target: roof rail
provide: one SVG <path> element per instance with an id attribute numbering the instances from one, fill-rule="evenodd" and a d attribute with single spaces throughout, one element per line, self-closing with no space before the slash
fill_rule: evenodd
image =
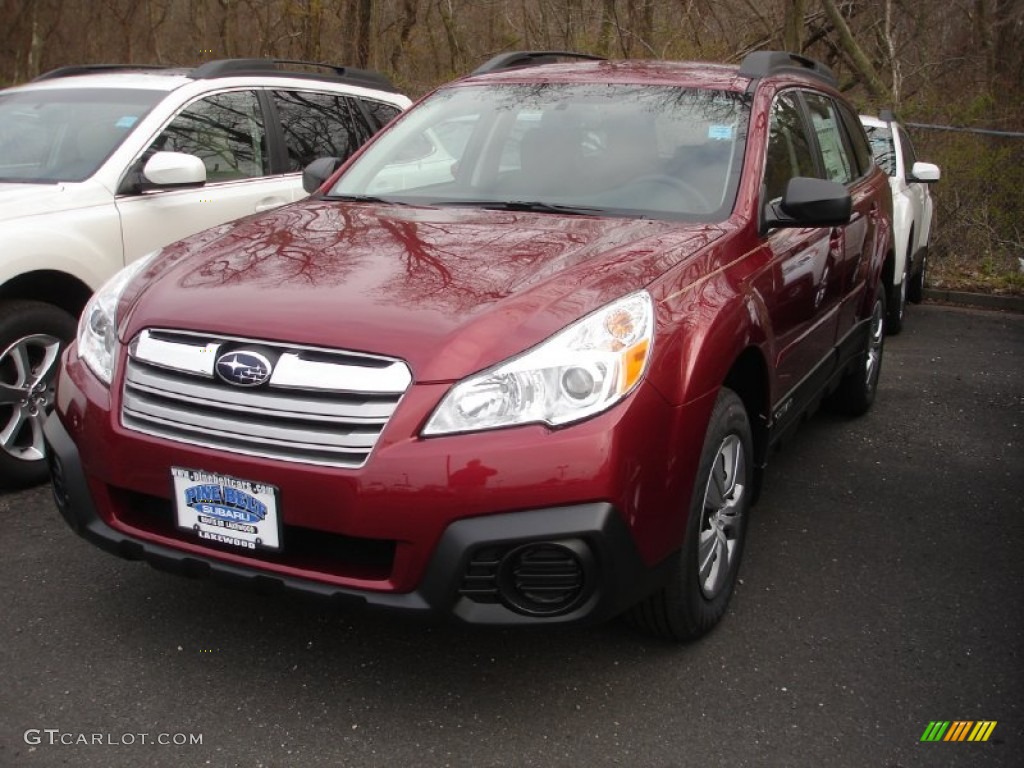
<path id="1" fill-rule="evenodd" d="M 290 77 L 340 81 L 353 85 L 391 92 L 398 93 L 397 89 L 388 78 L 379 72 L 318 62 L 284 59 L 225 59 L 206 62 L 187 73 L 194 79 L 209 79 L 222 77 L 246 75 L 264 75 L 273 72 Z M 313 67 L 329 71 L 329 73 L 320 73 L 284 68 L 278 65 L 297 65 L 305 67 Z"/>
<path id="2" fill-rule="evenodd" d="M 783 51 L 756 51 L 745 56 L 740 65 L 739 74 L 754 79 L 778 73 L 787 72 L 792 73 L 796 72 L 816 78 L 836 87 L 838 83 L 832 70 L 824 64 L 802 55 Z"/>
<path id="3" fill-rule="evenodd" d="M 470 75 L 478 75 L 510 69 L 556 63 L 557 59 L 564 58 L 597 61 L 604 61 L 604 57 L 589 54 L 563 51 L 514 51 L 496 55 L 473 71 Z"/>
<path id="4" fill-rule="evenodd" d="M 131 72 L 159 70 L 164 70 L 169 68 L 161 65 L 106 64 L 90 64 L 86 65 L 75 65 L 59 67 L 41 74 L 31 81 L 35 82 L 63 77 L 112 72 Z"/>

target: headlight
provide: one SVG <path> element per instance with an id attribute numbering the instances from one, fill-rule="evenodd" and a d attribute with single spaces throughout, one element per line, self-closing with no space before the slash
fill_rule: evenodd
<path id="1" fill-rule="evenodd" d="M 630 393 L 644 374 L 653 342 L 653 304 L 648 292 L 642 291 L 622 298 L 590 314 L 524 354 L 458 383 L 441 402 L 423 430 L 425 436 L 480 430 L 539 422 L 551 425 L 562 425 L 582 419 L 607 409 Z"/>
<path id="2" fill-rule="evenodd" d="M 138 259 L 115 274 L 89 300 L 79 320 L 77 340 L 78 354 L 99 379 L 109 385 L 111 381 L 117 346 L 117 323 L 116 310 L 122 293 L 131 280 L 149 264 L 159 251 Z"/>

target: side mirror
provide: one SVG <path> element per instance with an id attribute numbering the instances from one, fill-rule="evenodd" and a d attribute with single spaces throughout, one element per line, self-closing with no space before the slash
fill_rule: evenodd
<path id="1" fill-rule="evenodd" d="M 343 162 L 340 158 L 334 157 L 325 157 L 316 159 L 306 166 L 302 175 L 302 181 L 303 187 L 306 192 L 311 194 L 321 187 L 334 173 L 340 166 Z"/>
<path id="2" fill-rule="evenodd" d="M 768 203 L 765 207 L 763 229 L 783 227 L 814 227 L 839 226 L 849 223 L 852 211 L 852 198 L 844 186 L 835 182 L 807 177 L 794 177 L 788 182 L 785 193 L 780 202 Z"/>
<path id="3" fill-rule="evenodd" d="M 919 161 L 914 163 L 907 180 L 911 182 L 934 183 L 940 180 L 941 174 L 940 168 L 935 164 Z"/>
<path id="4" fill-rule="evenodd" d="M 144 189 L 188 187 L 197 187 L 206 184 L 206 169 L 202 160 L 194 155 L 176 152 L 155 152 L 143 166 L 140 188 Z"/>

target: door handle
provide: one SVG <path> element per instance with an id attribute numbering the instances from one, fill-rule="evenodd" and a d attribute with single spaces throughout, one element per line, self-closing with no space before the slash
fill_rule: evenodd
<path id="1" fill-rule="evenodd" d="M 265 198 L 256 203 L 254 211 L 258 212 L 264 212 L 280 206 L 288 202 L 282 198 L 272 197 L 274 198 Z"/>

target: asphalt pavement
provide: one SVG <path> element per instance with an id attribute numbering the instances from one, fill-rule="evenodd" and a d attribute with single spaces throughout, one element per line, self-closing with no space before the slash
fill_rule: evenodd
<path id="1" fill-rule="evenodd" d="M 698 644 L 676 646 L 648 639 L 620 622 L 592 628 L 485 630 L 451 624 L 419 624 L 371 613 L 343 613 L 324 605 L 244 592 L 207 581 L 190 581 L 107 555 L 78 538 L 62 523 L 44 487 L 0 498 L 0 766 L 313 766 L 653 766 L 1023 766 L 1024 748 L 1024 315 L 923 305 L 911 307 L 904 334 L 888 339 L 878 400 L 868 416 L 853 421 L 818 413 L 773 457 L 761 502 L 755 509 L 738 591 L 724 623 Z M 932 721 L 996 721 L 986 742 L 920 741 Z"/>

